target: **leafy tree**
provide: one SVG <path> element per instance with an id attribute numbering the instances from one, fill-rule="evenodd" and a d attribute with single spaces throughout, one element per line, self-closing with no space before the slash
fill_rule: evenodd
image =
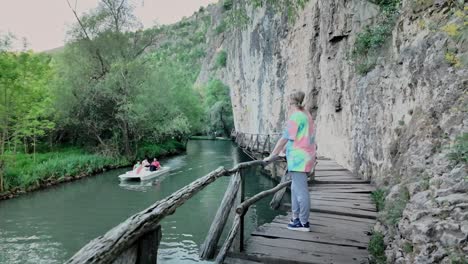
<path id="1" fill-rule="evenodd" d="M 0 54 L 0 65 L 2 69 L 0 73 L 0 95 L 1 145 L 0 154 L 4 154 L 6 150 L 12 150 L 16 152 L 18 144 L 23 143 L 25 152 L 27 152 L 30 145 L 34 147 L 37 137 L 44 136 L 46 131 L 52 129 L 54 126 L 50 109 L 52 100 L 51 93 L 48 85 L 48 81 L 52 73 L 50 65 L 50 59 L 47 55 L 35 54 L 31 52 L 14 52 L 2 51 Z"/>
<path id="2" fill-rule="evenodd" d="M 229 134 L 233 127 L 233 120 L 232 107 L 229 92 L 229 87 L 225 85 L 222 81 L 216 79 L 212 79 L 207 85 L 204 90 L 205 94 L 205 106 L 207 110 L 208 119 L 210 124 L 209 130 L 212 132 L 220 132 L 225 135 L 229 135 Z"/>

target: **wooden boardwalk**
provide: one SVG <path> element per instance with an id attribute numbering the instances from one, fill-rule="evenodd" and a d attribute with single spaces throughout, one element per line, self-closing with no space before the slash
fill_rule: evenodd
<path id="1" fill-rule="evenodd" d="M 258 227 L 246 243 L 244 253 L 229 256 L 224 263 L 344 263 L 367 263 L 368 252 L 367 248 L 372 228 L 376 221 L 377 214 L 375 206 L 371 200 L 370 193 L 374 189 L 370 183 L 357 178 L 352 173 L 330 160 L 319 160 L 316 170 L 315 182 L 309 185 L 311 200 L 311 212 L 309 220 L 311 227 L 311 232 L 301 232 L 288 230 L 286 227 L 291 216 L 278 216 L 271 222 Z M 289 209 L 289 205 L 285 204 L 285 209 Z"/>

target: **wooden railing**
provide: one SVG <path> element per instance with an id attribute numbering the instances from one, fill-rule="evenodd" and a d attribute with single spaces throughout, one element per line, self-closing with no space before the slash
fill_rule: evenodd
<path id="1" fill-rule="evenodd" d="M 241 163 L 229 170 L 221 167 L 185 186 L 164 199 L 157 202 L 146 209 L 132 216 L 103 235 L 91 241 L 66 262 L 69 263 L 156 263 L 159 244 L 162 236 L 160 222 L 165 217 L 174 213 L 178 207 L 182 205 L 198 192 L 222 176 L 233 176 L 213 222 L 207 237 L 200 250 L 201 258 L 213 258 L 216 251 L 218 242 L 232 207 L 236 205 L 236 214 L 233 226 L 226 241 L 216 259 L 216 263 L 221 263 L 230 247 L 235 244 L 236 251 L 243 251 L 244 218 L 245 214 L 251 205 L 270 194 L 274 193 L 286 187 L 291 181 L 284 181 L 272 189 L 260 193 L 244 201 L 244 172 L 246 168 L 257 166 L 265 166 L 279 159 L 267 162 L 260 160 Z"/>
<path id="2" fill-rule="evenodd" d="M 252 153 L 256 153 L 262 155 L 268 155 L 272 150 L 274 146 L 281 134 L 281 133 L 260 134 L 248 133 L 237 131 L 232 131 L 231 136 L 239 147 L 241 148 L 254 159 L 259 157 L 252 157 Z"/>

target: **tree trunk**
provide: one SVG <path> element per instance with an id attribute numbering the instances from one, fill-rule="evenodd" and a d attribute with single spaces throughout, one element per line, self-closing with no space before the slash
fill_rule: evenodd
<path id="1" fill-rule="evenodd" d="M 125 155 L 128 157 L 131 157 L 131 152 L 129 140 L 128 129 L 128 125 L 126 121 L 122 121 L 122 133 L 124 148 Z"/>

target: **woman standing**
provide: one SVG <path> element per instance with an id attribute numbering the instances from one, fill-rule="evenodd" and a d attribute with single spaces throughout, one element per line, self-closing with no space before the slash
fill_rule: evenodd
<path id="1" fill-rule="evenodd" d="M 292 217 L 291 221 L 288 225 L 288 229 L 309 232 L 310 230 L 308 218 L 310 210 L 310 198 L 307 181 L 308 175 L 314 167 L 316 154 L 315 139 L 315 128 L 311 114 L 305 109 L 302 104 L 305 96 L 304 92 L 298 91 L 290 94 L 288 99 L 289 107 L 289 118 L 285 129 L 281 138 L 277 143 L 274 149 L 268 158 L 264 158 L 266 162 L 274 158 L 286 147 L 286 154 L 288 173 L 292 180 L 291 189 L 292 213 Z"/>

